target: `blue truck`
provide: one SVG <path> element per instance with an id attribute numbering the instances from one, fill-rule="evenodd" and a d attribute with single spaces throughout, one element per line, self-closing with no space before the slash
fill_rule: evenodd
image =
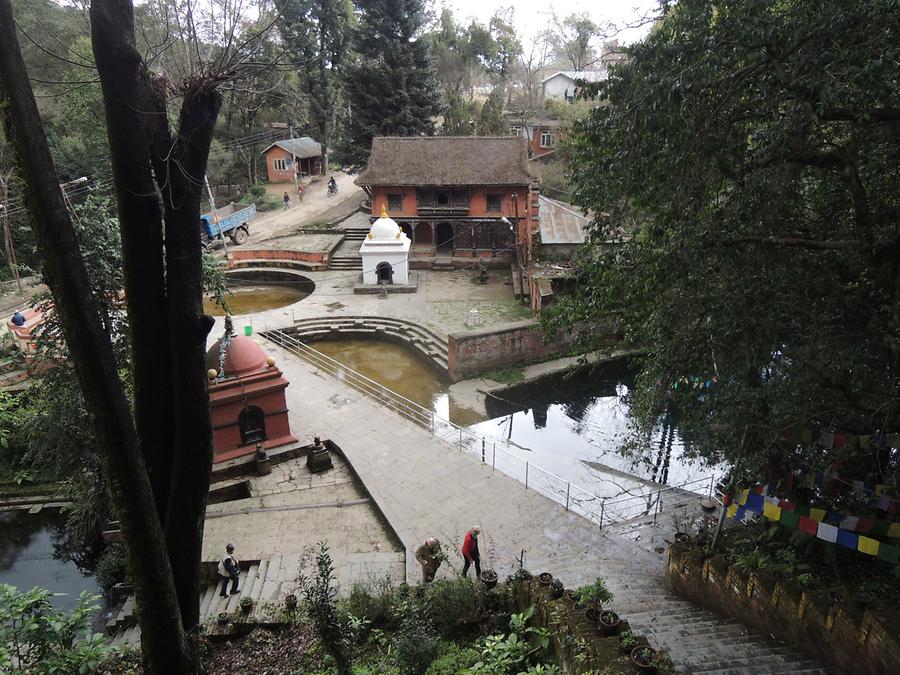
<path id="1" fill-rule="evenodd" d="M 248 206 L 231 204 L 215 210 L 215 217 L 212 212 L 201 215 L 201 231 L 204 245 L 208 245 L 214 240 L 219 238 L 220 233 L 229 237 L 235 245 L 241 245 L 247 242 L 249 238 L 249 223 L 257 214 L 256 205 L 252 203 Z M 216 223 L 218 218 L 218 228 Z"/>

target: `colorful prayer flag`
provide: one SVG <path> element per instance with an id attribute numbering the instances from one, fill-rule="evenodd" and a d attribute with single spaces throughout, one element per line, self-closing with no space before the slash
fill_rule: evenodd
<path id="1" fill-rule="evenodd" d="M 858 551 L 871 555 L 877 555 L 878 553 L 880 542 L 865 536 L 859 536 L 858 543 Z"/>
<path id="2" fill-rule="evenodd" d="M 746 502 L 746 506 L 747 510 L 759 513 L 763 511 L 764 501 L 763 496 L 756 494 L 750 494 Z"/>
<path id="3" fill-rule="evenodd" d="M 818 538 L 830 543 L 837 543 L 838 528 L 824 523 L 819 523 L 816 535 Z"/>
<path id="4" fill-rule="evenodd" d="M 763 515 L 768 519 L 774 521 L 780 521 L 782 511 L 780 507 L 768 501 L 765 502 L 763 509 Z"/>
<path id="5" fill-rule="evenodd" d="M 823 522 L 825 518 L 826 512 L 824 509 L 812 508 L 811 507 L 809 517 L 814 520 L 818 522 Z"/>
<path id="6" fill-rule="evenodd" d="M 790 528 L 797 529 L 801 516 L 793 512 L 782 509 L 781 517 L 779 522 L 783 525 Z"/>
<path id="7" fill-rule="evenodd" d="M 887 536 L 891 538 L 900 538 L 900 523 L 895 522 L 890 525 L 887 532 Z"/>
<path id="8" fill-rule="evenodd" d="M 846 530 L 855 531 L 858 520 L 858 518 L 854 516 L 847 516 L 840 522 L 840 528 Z"/>
<path id="9" fill-rule="evenodd" d="M 799 529 L 804 532 L 813 536 L 816 536 L 819 523 L 811 518 L 804 516 L 800 516 L 799 521 Z"/>
<path id="10" fill-rule="evenodd" d="M 888 563 L 894 565 L 900 562 L 900 547 L 895 546 L 881 542 L 878 551 L 878 558 L 883 560 Z"/>
<path id="11" fill-rule="evenodd" d="M 733 518 L 738 508 L 737 504 L 733 503 L 729 505 L 727 509 L 726 514 L 728 518 Z"/>
<path id="12" fill-rule="evenodd" d="M 858 548 L 859 535 L 855 533 L 842 529 L 839 529 L 837 536 L 837 544 L 855 550 Z"/>
<path id="13" fill-rule="evenodd" d="M 859 517 L 856 524 L 855 531 L 862 534 L 866 534 L 870 533 L 873 527 L 874 523 L 874 518 L 868 517 Z"/>

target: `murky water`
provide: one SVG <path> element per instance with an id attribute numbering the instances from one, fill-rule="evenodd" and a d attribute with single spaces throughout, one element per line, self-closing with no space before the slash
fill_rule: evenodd
<path id="1" fill-rule="evenodd" d="M 77 606 L 80 593 L 84 591 L 99 595 L 101 591 L 94 577 L 83 572 L 73 563 L 57 553 L 56 546 L 61 539 L 64 517 L 57 509 L 46 509 L 35 515 L 23 510 L 0 512 L 0 582 L 12 585 L 24 592 L 38 586 L 59 594 L 52 597 L 51 602 L 55 607 L 69 611 Z M 95 616 L 94 627 L 99 631 L 104 620 L 103 613 L 105 607 L 101 605 L 101 611 Z"/>
<path id="2" fill-rule="evenodd" d="M 624 457 L 619 450 L 625 439 L 630 419 L 628 393 L 634 377 L 623 362 L 579 372 L 573 376 L 559 375 L 545 378 L 536 383 L 517 386 L 487 398 L 484 410 L 462 414 L 452 396 L 450 385 L 403 346 L 368 340 L 340 340 L 314 343 L 314 348 L 445 418 L 463 425 L 488 438 L 507 439 L 523 456 L 540 466 L 586 488 L 595 488 L 600 479 L 608 484 L 609 494 L 617 494 L 618 487 L 632 488 L 636 478 L 667 484 L 678 484 L 710 475 L 714 470 L 684 457 L 685 446 L 674 417 L 659 426 L 638 457 Z"/>
<path id="3" fill-rule="evenodd" d="M 292 304 L 308 296 L 310 292 L 308 289 L 291 285 L 271 285 L 260 284 L 256 285 L 233 285 L 226 297 L 229 313 L 236 316 L 255 313 Z M 225 311 L 212 300 L 204 297 L 204 312 L 213 316 L 225 316 Z"/>

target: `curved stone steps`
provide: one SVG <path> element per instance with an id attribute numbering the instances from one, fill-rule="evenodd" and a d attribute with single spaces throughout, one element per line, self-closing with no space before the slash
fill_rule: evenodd
<path id="1" fill-rule="evenodd" d="M 293 327 L 282 331 L 304 342 L 311 342 L 342 337 L 383 338 L 406 345 L 425 358 L 444 374 L 448 372 L 448 359 L 447 338 L 425 327 L 399 319 L 388 317 L 364 316 L 342 316 L 338 317 L 296 319 Z"/>
<path id="2" fill-rule="evenodd" d="M 256 258 L 252 259 L 237 259 L 232 261 L 232 265 L 228 270 L 255 271 L 267 271 L 274 269 L 293 271 L 322 271 L 327 268 L 326 264 L 319 262 L 312 262 L 290 259 L 277 259 Z"/>

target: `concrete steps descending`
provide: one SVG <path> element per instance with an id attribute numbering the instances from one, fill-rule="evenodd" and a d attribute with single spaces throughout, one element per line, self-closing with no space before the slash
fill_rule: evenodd
<path id="1" fill-rule="evenodd" d="M 345 241 L 364 241 L 366 238 L 370 228 L 362 227 L 357 227 L 355 228 L 347 228 L 343 229 Z"/>
<path id="2" fill-rule="evenodd" d="M 337 316 L 333 317 L 302 319 L 296 319 L 293 328 L 283 331 L 302 342 L 348 337 L 381 338 L 405 344 L 434 365 L 437 369 L 446 374 L 448 365 L 447 337 L 423 326 L 400 319 L 372 316 Z"/>
<path id="3" fill-rule="evenodd" d="M 335 255 L 330 258 L 328 264 L 328 270 L 334 270 L 363 271 L 362 259 L 361 256 L 343 255 Z"/>

